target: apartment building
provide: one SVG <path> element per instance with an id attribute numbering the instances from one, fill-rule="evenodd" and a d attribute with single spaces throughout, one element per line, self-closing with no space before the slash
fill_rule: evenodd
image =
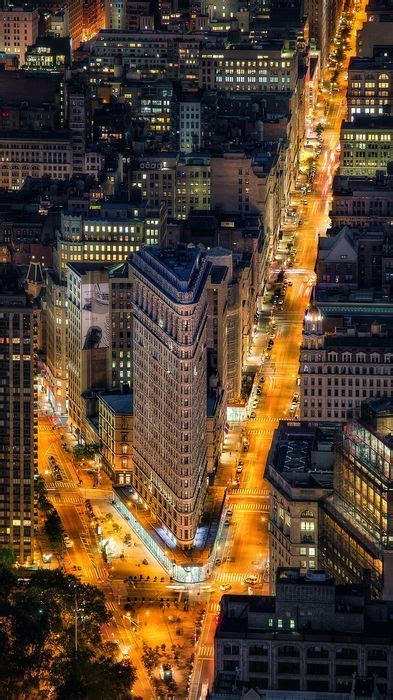
<path id="1" fill-rule="evenodd" d="M 123 386 L 132 386 L 133 377 L 132 360 L 132 330 L 133 326 L 132 303 L 132 286 L 129 267 L 128 263 L 111 266 L 109 278 L 109 293 L 110 297 L 109 316 L 109 323 L 111 330 L 111 343 L 108 351 L 107 374 L 107 387 L 113 389 Z"/>
<path id="2" fill-rule="evenodd" d="M 337 427 L 320 424 L 316 426 L 304 423 L 280 421 L 279 427 L 275 430 L 265 469 L 265 477 L 270 485 L 269 552 L 269 565 L 270 591 L 274 592 L 277 570 L 281 567 L 298 567 L 302 573 L 320 568 L 319 542 L 320 504 L 333 491 L 333 445 L 337 435 Z"/>
<path id="3" fill-rule="evenodd" d="M 373 116 L 393 114 L 393 61 L 379 58 L 360 58 L 352 57 L 348 69 L 347 110 L 347 120 L 352 122 L 357 115 L 368 115 Z"/>
<path id="4" fill-rule="evenodd" d="M 318 283 L 318 293 L 327 297 L 331 293 L 338 297 L 341 293 L 343 302 L 354 290 L 358 290 L 358 295 L 360 300 L 360 290 L 368 290 L 367 294 L 382 295 L 383 300 L 388 301 L 391 296 L 391 258 L 393 247 L 393 227 L 377 225 L 366 228 L 351 228 L 344 226 L 335 236 L 323 238 L 319 240 L 316 268 Z"/>
<path id="5" fill-rule="evenodd" d="M 190 211 L 210 208 L 210 157 L 202 156 L 180 156 L 173 153 L 158 153 L 149 155 L 140 159 L 133 169 L 129 185 L 133 189 L 139 190 L 142 198 L 152 207 L 157 207 L 164 203 L 168 216 L 178 219 L 186 219 Z"/>
<path id="6" fill-rule="evenodd" d="M 27 177 L 40 178 L 47 175 L 54 179 L 64 180 L 72 176 L 73 172 L 72 157 L 72 145 L 68 134 L 58 133 L 50 133 L 44 134 L 30 132 L 25 134 L 18 132 L 2 132 L 0 136 L 0 187 L 10 190 L 16 190 L 21 189 Z"/>
<path id="7" fill-rule="evenodd" d="M 66 10 L 66 15 L 67 35 L 71 37 L 73 53 L 78 50 L 83 40 L 83 8 L 84 0 L 69 0 Z"/>
<path id="8" fill-rule="evenodd" d="M 204 89 L 210 90 L 251 91 L 294 91 L 298 78 L 298 56 L 295 42 L 274 40 L 263 42 L 259 48 L 244 48 L 240 47 L 232 49 L 201 50 L 200 61 L 199 86 Z"/>
<path id="9" fill-rule="evenodd" d="M 4 547 L 11 547 L 18 561 L 23 564 L 33 562 L 34 514 L 34 476 L 37 465 L 37 399 L 34 375 L 35 369 L 35 326 L 34 309 L 19 281 L 17 268 L 7 264 L 1 264 L 0 269 L 0 429 L 1 436 L 0 445 L 0 544 Z"/>
<path id="10" fill-rule="evenodd" d="M 210 265 L 197 249 L 182 247 L 174 250 L 146 247 L 134 255 L 131 264 L 133 291 L 134 434 L 133 455 L 133 487 L 158 518 L 167 537 L 182 548 L 192 548 L 203 509 L 207 486 L 206 461 L 207 354 L 206 347 L 207 299 L 206 288 Z"/>
<path id="11" fill-rule="evenodd" d="M 377 697 L 388 700 L 393 694 L 392 661 L 392 642 L 390 618 L 392 611 L 392 597 L 384 601 L 370 601 L 367 581 L 358 584 L 340 585 L 326 572 L 312 570 L 304 574 L 297 568 L 282 568 L 277 571 L 275 596 L 224 595 L 221 600 L 214 644 L 215 687 L 212 698 L 232 697 L 233 689 L 238 690 L 237 698 L 254 695 L 272 697 L 293 697 L 296 692 L 302 697 L 328 697 L 332 694 L 332 698 Z M 242 686 L 249 689 L 242 695 Z"/>
<path id="12" fill-rule="evenodd" d="M 202 137 L 202 122 L 201 118 L 202 112 L 202 108 L 201 101 L 190 99 L 185 100 L 180 100 L 179 105 L 179 148 L 181 153 L 187 154 L 200 149 Z"/>
<path id="13" fill-rule="evenodd" d="M 347 177 L 336 175 L 333 181 L 333 191 L 332 208 L 330 214 L 333 228 L 346 225 L 351 227 L 362 228 L 374 227 L 378 225 L 393 225 L 393 180 L 389 177 L 379 177 L 375 179 L 360 177 Z"/>
<path id="14" fill-rule="evenodd" d="M 121 60 L 124 67 L 137 73 L 142 77 L 152 75 L 156 77 L 188 78 L 197 83 L 199 66 L 199 53 L 203 40 L 202 33 L 188 33 L 155 31 L 131 32 L 123 30 L 112 31 L 108 29 L 102 31 L 92 40 L 91 45 L 89 63 L 91 70 L 102 70 L 113 71 L 118 61 L 118 56 L 121 55 Z"/>
<path id="15" fill-rule="evenodd" d="M 7 54 L 12 54 L 18 56 L 20 68 L 25 63 L 25 55 L 28 47 L 34 44 L 38 36 L 39 14 L 37 9 L 28 10 L 21 7 L 15 7 L 0 10 L 0 52 Z"/>
<path id="16" fill-rule="evenodd" d="M 107 375 L 107 358 L 111 340 L 111 331 L 109 323 L 109 271 L 99 264 L 86 262 L 76 263 L 69 262 L 68 266 L 67 281 L 67 319 L 66 352 L 68 376 L 68 416 L 69 424 L 74 433 L 89 442 L 89 434 L 88 419 L 95 413 L 96 403 L 95 398 L 98 392 L 106 391 Z"/>
<path id="17" fill-rule="evenodd" d="M 46 278 L 46 379 L 48 390 L 48 399 L 54 411 L 59 414 L 66 414 L 68 405 L 67 388 L 67 370 L 66 347 L 67 319 L 66 281 L 61 279 L 56 270 L 48 270 Z"/>
<path id="18" fill-rule="evenodd" d="M 345 121 L 342 124 L 340 138 L 341 149 L 340 160 L 340 175 L 375 177 L 377 171 L 382 171 L 386 174 L 388 170 L 388 164 L 393 161 L 393 115 L 391 116 L 381 116 L 377 118 L 358 116 L 351 122 Z"/>
<path id="19" fill-rule="evenodd" d="M 393 405 L 390 391 L 388 398 L 374 399 L 363 404 L 361 416 L 345 425 L 340 440 L 336 441 L 334 459 L 334 492 L 324 501 L 320 519 L 319 547 L 321 564 L 342 583 L 360 583 L 365 569 L 369 570 L 372 595 L 376 598 L 391 599 L 393 588 L 393 558 L 392 554 L 393 540 L 391 511 L 392 507 L 392 439 Z"/>
<path id="20" fill-rule="evenodd" d="M 391 52 L 391 38 L 393 27 L 393 15 L 391 5 L 383 0 L 370 0 L 367 5 L 365 10 L 366 14 L 366 19 L 361 29 L 357 34 L 356 41 L 356 55 L 360 57 L 373 57 L 375 54 L 385 56 Z"/>
<path id="21" fill-rule="evenodd" d="M 103 465 L 114 485 L 131 485 L 132 460 L 131 455 L 133 439 L 133 396 L 131 392 L 119 390 L 100 394 L 98 398 L 98 432 L 100 444 L 100 453 L 103 459 Z"/>
<path id="22" fill-rule="evenodd" d="M 341 308 L 333 302 L 326 303 L 326 317 L 317 306 L 311 306 L 305 315 L 302 345 L 300 351 L 300 379 L 301 403 L 300 414 L 301 420 L 310 421 L 342 422 L 351 417 L 359 415 L 362 402 L 373 397 L 389 397 L 393 389 L 393 329 L 391 317 L 382 319 L 372 314 L 377 314 L 377 305 L 372 303 L 368 305 L 371 316 L 365 317 L 361 302 L 350 305 L 345 312 L 346 303 L 342 302 Z"/>
<path id="23" fill-rule="evenodd" d="M 162 208 L 149 207 L 144 204 L 136 205 L 125 202 L 108 201 L 93 205 L 90 209 L 88 215 L 76 214 L 63 209 L 61 217 L 61 229 L 57 244 L 57 267 L 62 278 L 66 278 L 67 262 L 82 262 L 123 263 L 128 259 L 129 255 L 145 244 L 152 245 L 157 243 L 162 237 L 161 229 L 165 226 L 166 218 Z"/>

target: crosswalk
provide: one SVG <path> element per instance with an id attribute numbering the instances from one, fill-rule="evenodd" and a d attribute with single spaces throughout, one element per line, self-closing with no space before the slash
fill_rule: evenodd
<path id="1" fill-rule="evenodd" d="M 251 436 L 267 437 L 270 438 L 272 437 L 272 434 L 275 428 L 273 426 L 270 430 L 262 429 L 256 429 L 252 428 L 248 430 L 248 434 Z"/>
<path id="2" fill-rule="evenodd" d="M 257 487 L 243 487 L 237 489 L 233 491 L 233 496 L 258 496 L 266 499 L 269 495 L 269 489 L 261 489 Z"/>
<path id="3" fill-rule="evenodd" d="M 47 487 L 48 491 L 50 491 L 56 489 L 75 489 L 75 483 L 72 482 L 68 480 L 63 480 L 59 481 L 57 480 L 50 480 Z"/>
<path id="4" fill-rule="evenodd" d="M 197 652 L 197 657 L 200 659 L 212 659 L 214 656 L 214 649 L 213 645 L 201 644 Z"/>
<path id="5" fill-rule="evenodd" d="M 83 567 L 83 571 L 87 579 L 92 580 L 104 580 L 107 578 L 107 574 L 104 568 L 100 566 L 96 566 L 90 565 L 92 566 L 87 566 Z"/>
<path id="6" fill-rule="evenodd" d="M 249 573 L 226 572 L 218 571 L 215 578 L 217 582 L 230 583 L 243 583 L 249 574 Z M 262 583 L 262 574 L 256 574 L 256 578 L 255 585 Z"/>
<path id="7" fill-rule="evenodd" d="M 208 611 L 211 613 L 219 613 L 220 611 L 220 605 L 218 602 L 210 601 L 209 604 Z"/>
<path id="8" fill-rule="evenodd" d="M 258 503 L 242 502 L 238 503 L 233 503 L 232 507 L 234 511 L 242 511 L 240 512 L 249 511 L 255 511 L 259 510 L 265 512 L 269 512 L 269 503 L 264 503 L 256 502 Z"/>
<path id="9" fill-rule="evenodd" d="M 55 505 L 77 505 L 75 506 L 83 505 L 84 500 L 79 494 L 73 493 L 63 493 L 61 494 L 54 494 L 51 497 L 51 502 Z"/>

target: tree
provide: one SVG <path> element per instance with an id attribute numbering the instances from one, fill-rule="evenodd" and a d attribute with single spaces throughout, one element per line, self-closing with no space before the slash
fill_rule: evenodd
<path id="1" fill-rule="evenodd" d="M 53 508 L 47 515 L 44 527 L 46 533 L 49 539 L 52 544 L 57 545 L 61 543 L 63 538 L 64 530 L 62 525 L 61 520 L 55 508 Z"/>
<path id="2" fill-rule="evenodd" d="M 319 136 L 321 136 L 321 135 L 325 129 L 325 126 L 320 122 L 319 122 L 315 129 L 316 134 Z"/>
<path id="3" fill-rule="evenodd" d="M 94 659 L 90 654 L 83 651 L 76 657 L 71 655 L 59 664 L 59 673 L 56 678 L 57 698 L 61 700 L 92 698 L 99 700 L 106 700 L 111 697 L 123 700 L 130 698 L 130 690 L 136 679 L 135 669 L 129 661 L 116 662 L 113 658 L 113 645 L 105 645 Z"/>
<path id="4" fill-rule="evenodd" d="M 45 483 L 45 481 L 41 475 L 35 480 L 35 490 L 37 498 L 37 504 L 39 509 L 44 513 L 48 513 L 53 510 L 53 506 L 48 499 L 47 494 L 47 489 Z"/>
<path id="5" fill-rule="evenodd" d="M 0 565 L 6 566 L 10 566 L 14 565 L 16 561 L 16 557 L 13 548 L 10 546 L 6 547 L 4 546 L 0 546 Z"/>
<path id="6" fill-rule="evenodd" d="M 134 667 L 127 661 L 117 661 L 115 655 L 118 651 L 115 644 L 104 644 L 101 635 L 101 626 L 109 621 L 110 613 L 106 610 L 104 593 L 94 586 L 82 584 L 75 576 L 65 574 L 58 570 L 33 572 L 27 586 L 18 587 L 16 576 L 8 567 L 0 567 L 0 599 L 1 612 L 0 635 L 0 697 L 18 700 L 23 697 L 89 700 L 94 697 L 98 700 L 111 697 L 129 700 L 136 675 Z M 75 609 L 78 613 L 78 654 L 75 653 L 74 638 Z"/>
<path id="7" fill-rule="evenodd" d="M 76 459 L 80 460 L 85 458 L 90 459 L 94 457 L 97 452 L 99 452 L 99 444 L 86 444 L 84 445 L 80 444 L 75 446 L 73 451 Z"/>

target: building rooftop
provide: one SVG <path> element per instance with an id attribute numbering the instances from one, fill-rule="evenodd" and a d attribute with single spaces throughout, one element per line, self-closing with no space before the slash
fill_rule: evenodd
<path id="1" fill-rule="evenodd" d="M 353 122 L 343 120 L 341 127 L 342 130 L 374 129 L 378 130 L 381 129 L 388 130 L 393 129 L 393 115 L 382 115 L 377 117 L 369 115 L 359 115 L 354 117 Z"/>
<path id="2" fill-rule="evenodd" d="M 292 488 L 309 489 L 331 489 L 333 485 L 333 445 L 337 435 L 337 428 L 333 425 L 324 425 L 316 426 L 303 422 L 296 422 L 280 421 L 279 426 L 275 431 L 266 465 L 266 478 L 278 487 L 287 485 Z"/>
<path id="3" fill-rule="evenodd" d="M 25 272 L 25 268 L 18 267 L 11 263 L 0 263 L 0 306 L 30 306 L 30 302 L 22 285 L 22 281 L 21 279 Z"/>
<path id="4" fill-rule="evenodd" d="M 115 392 L 111 392 L 105 393 L 99 395 L 99 401 L 101 401 L 114 413 L 118 415 L 126 415 L 133 416 L 133 392 L 129 391 L 128 393 L 119 391 Z"/>
<path id="5" fill-rule="evenodd" d="M 386 192 L 390 197 L 393 189 L 393 179 L 391 178 L 385 177 L 381 180 L 376 181 L 374 178 L 344 176 L 336 175 L 333 180 L 333 196 L 342 195 L 350 195 L 363 192 L 367 193 L 372 192 L 376 192 L 381 193 Z"/>
<path id="6" fill-rule="evenodd" d="M 199 248 L 180 245 L 176 248 L 162 248 L 158 246 L 146 246 L 133 255 L 131 267 L 150 280 L 153 285 L 161 289 L 164 294 L 172 298 L 175 303 L 194 304 L 198 301 L 211 266 L 206 260 Z"/>
<path id="7" fill-rule="evenodd" d="M 376 70 L 393 70 L 393 63 L 391 59 L 380 56 L 366 57 L 355 57 L 351 57 L 348 68 L 348 73 L 349 71 Z"/>

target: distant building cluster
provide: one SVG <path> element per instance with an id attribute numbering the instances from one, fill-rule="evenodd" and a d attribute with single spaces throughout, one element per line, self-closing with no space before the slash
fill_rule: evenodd
<path id="1" fill-rule="evenodd" d="M 198 581 L 212 573 L 211 526 L 223 521 L 223 501 L 207 525 L 203 518 L 230 420 L 241 421 L 247 417 L 250 390 L 243 370 L 252 353 L 253 338 L 273 272 L 284 277 L 279 249 L 295 209 L 291 197 L 298 188 L 305 150 L 317 147 L 314 120 L 322 89 L 339 102 L 337 80 L 326 86 L 327 66 L 340 68 L 339 49 L 332 55 L 337 26 L 353 7 L 341 0 L 272 0 L 260 3 L 243 0 L 80 0 L 12 3 L 4 0 L 0 14 L 0 435 L 0 545 L 12 545 L 19 562 L 32 562 L 35 524 L 34 479 L 37 475 L 37 371 L 51 410 L 68 424 L 76 442 L 94 446 L 124 508 L 126 493 L 149 507 L 161 538 L 161 554 L 170 564 L 167 547 L 182 558 L 184 581 Z M 393 697 L 390 620 L 393 594 L 392 544 L 393 230 L 393 9 L 387 1 L 370 0 L 348 69 L 347 112 L 341 126 L 339 147 L 327 157 L 340 165 L 333 179 L 329 230 L 319 241 L 312 301 L 305 315 L 299 361 L 299 415 L 296 421 L 279 422 L 264 471 L 270 486 L 269 557 L 271 596 L 223 596 L 214 646 L 216 679 L 211 698 L 271 697 L 263 692 L 335 693 L 339 697 Z M 206 560 L 197 573 L 193 556 L 203 538 Z M 301 194 L 311 191 L 314 174 L 311 166 Z"/>

